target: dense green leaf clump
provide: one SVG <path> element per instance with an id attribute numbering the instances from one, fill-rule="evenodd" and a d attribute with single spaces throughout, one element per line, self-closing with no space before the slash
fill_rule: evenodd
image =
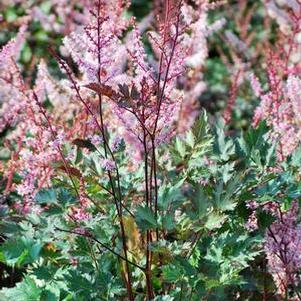
<path id="1" fill-rule="evenodd" d="M 263 211 L 258 216 L 258 229 L 251 232 L 245 227 L 250 211 L 245 205 L 250 201 L 264 202 L 270 198 L 288 207 L 293 199 L 300 197 L 300 183 L 297 176 L 300 165 L 300 150 L 284 163 L 277 163 L 273 146 L 268 142 L 266 125 L 262 123 L 257 129 L 252 129 L 234 139 L 226 135 L 220 123 L 211 131 L 208 125 L 207 115 L 203 113 L 193 128 L 183 136 L 175 138 L 170 147 L 159 147 L 158 175 L 160 182 L 158 198 L 158 217 L 142 203 L 136 205 L 133 199 L 141 194 L 139 187 L 144 175 L 138 171 L 135 175 L 126 172 L 127 157 L 121 152 L 115 154 L 121 164 L 122 181 L 121 188 L 128 197 L 124 211 L 124 221 L 128 252 L 137 300 L 143 300 L 145 281 L 143 269 L 145 264 L 144 239 L 146 233 L 159 231 L 163 234 L 156 240 L 154 235 L 150 247 L 153 256 L 152 283 L 157 297 L 153 300 L 233 300 L 239 292 L 247 293 L 253 301 L 265 289 L 274 290 L 270 276 L 266 277 L 265 287 L 250 279 L 256 279 L 258 271 L 252 264 L 257 261 L 264 267 L 266 263 L 263 254 L 263 237 L 265 230 L 273 221 L 273 217 Z M 90 210 L 94 218 L 77 224 L 68 218 L 68 208 L 76 203 L 73 189 L 58 182 L 53 188 L 41 190 L 36 197 L 36 202 L 44 208 L 40 214 L 32 213 L 25 217 L 7 217 L 1 221 L 1 232 L 7 238 L 0 248 L 0 261 L 7 265 L 24 271 L 24 279 L 13 288 L 4 288 L 1 293 L 7 300 L 27 301 L 50 300 L 122 300 L 126 292 L 122 277 L 124 266 L 122 247 L 119 239 L 118 220 L 112 202 L 108 200 L 108 191 L 100 189 L 106 185 L 105 180 L 87 172 L 89 166 L 93 166 L 96 174 L 100 169 L 94 152 L 82 153 L 77 163 L 85 175 L 89 197 L 93 200 Z M 283 169 L 281 174 L 272 171 L 275 166 Z M 18 218 L 17 223 L 12 220 Z"/>

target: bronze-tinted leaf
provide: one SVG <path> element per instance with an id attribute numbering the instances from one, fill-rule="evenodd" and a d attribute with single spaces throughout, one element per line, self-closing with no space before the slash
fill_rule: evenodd
<path id="1" fill-rule="evenodd" d="M 90 140 L 86 139 L 80 139 L 78 138 L 74 140 L 73 139 L 72 143 L 77 146 L 81 148 L 86 148 L 90 150 L 91 151 L 95 151 L 97 150 L 95 146 L 94 147 L 94 143 L 93 145 Z"/>
<path id="2" fill-rule="evenodd" d="M 131 102 L 129 100 L 123 99 L 118 102 L 118 106 L 122 108 L 130 108 L 131 106 Z"/>
<path id="3" fill-rule="evenodd" d="M 131 90 L 131 98 L 134 100 L 138 100 L 140 97 L 140 95 L 138 91 L 134 85 Z"/>
<path id="4" fill-rule="evenodd" d="M 99 94 L 104 95 L 114 100 L 118 99 L 118 95 L 110 86 L 96 83 L 91 83 L 85 86 L 85 87 Z"/>
<path id="5" fill-rule="evenodd" d="M 129 87 L 125 84 L 120 84 L 118 85 L 120 93 L 122 94 L 123 98 L 129 99 L 130 97 Z"/>
<path id="6" fill-rule="evenodd" d="M 82 176 L 81 172 L 76 168 L 74 167 L 69 166 L 71 165 L 64 166 L 66 165 L 62 165 L 57 167 L 60 171 L 61 170 L 78 178 L 81 178 Z"/>

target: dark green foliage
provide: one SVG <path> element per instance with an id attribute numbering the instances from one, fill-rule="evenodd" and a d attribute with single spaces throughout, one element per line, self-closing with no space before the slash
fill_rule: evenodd
<path id="1" fill-rule="evenodd" d="M 267 139 L 267 128 L 263 123 L 256 129 L 252 129 L 236 138 L 226 136 L 221 123 L 211 132 L 208 126 L 207 116 L 204 112 L 192 129 L 183 137 L 177 137 L 169 149 L 164 147 L 158 150 L 160 157 L 158 165 L 160 184 L 158 199 L 159 215 L 157 219 L 149 208 L 141 204 L 135 207 L 127 201 L 128 211 L 135 215 L 135 219 L 127 212 L 125 218 L 130 261 L 143 267 L 145 261 L 142 238 L 148 230 L 158 229 L 164 232 L 164 238 L 150 243 L 154 260 L 153 283 L 157 296 L 155 300 L 232 300 L 237 293 L 253 295 L 252 300 L 260 300 L 263 290 L 274 290 L 270 276 L 266 276 L 264 288 L 260 279 L 261 275 L 251 264 L 263 258 L 262 237 L 267 226 L 273 222 L 273 217 L 263 211 L 258 212 L 258 230 L 251 233 L 244 227 L 250 213 L 245 203 L 255 198 L 259 203 L 269 199 L 280 202 L 285 206 L 290 206 L 291 201 L 300 195 L 300 183 L 296 175 L 300 161 L 300 150 L 281 164 L 276 163 L 274 149 Z M 96 201 L 91 209 L 94 219 L 82 223 L 83 234 L 76 234 L 76 225 L 67 219 L 66 210 L 76 202 L 72 188 L 59 186 L 42 190 L 36 195 L 36 202 L 46 207 L 41 214 L 31 214 L 24 218 L 20 217 L 17 223 L 8 218 L 1 222 L 1 232 L 7 237 L 0 249 L 0 261 L 9 266 L 25 268 L 24 279 L 13 288 L 1 291 L 8 300 L 77 300 L 121 300 L 126 292 L 120 272 L 124 269 L 124 263 L 115 254 L 123 256 L 121 242 L 118 238 L 118 227 L 114 204 L 107 201 L 108 193 L 102 190 L 92 175 L 86 176 L 88 194 Z M 131 175 L 122 164 L 127 162 L 127 158 L 121 153 L 115 153 L 121 165 L 120 171 L 123 175 L 121 186 L 131 199 L 135 194 L 139 196 L 139 185 L 144 177 L 142 171 Z M 143 300 L 144 276 L 139 268 L 131 266 L 135 283 L 135 290 L 138 300 Z M 96 153 L 82 154 L 78 163 L 83 170 L 93 162 L 96 172 L 100 173 Z M 282 174 L 272 172 L 271 167 L 283 168 Z"/>

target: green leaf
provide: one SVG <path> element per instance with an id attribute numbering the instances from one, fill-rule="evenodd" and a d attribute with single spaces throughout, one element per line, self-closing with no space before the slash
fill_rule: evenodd
<path id="1" fill-rule="evenodd" d="M 26 43 L 22 50 L 21 54 L 21 58 L 24 63 L 29 63 L 32 57 L 32 52 L 30 46 Z"/>
<path id="2" fill-rule="evenodd" d="M 164 281 L 171 283 L 173 282 L 177 282 L 177 281 L 182 279 L 184 270 L 179 266 L 169 265 L 167 266 L 165 266 L 162 268 L 163 272 Z"/>
<path id="3" fill-rule="evenodd" d="M 207 220 L 205 224 L 205 227 L 210 230 L 217 229 L 215 228 L 220 228 L 226 219 L 227 217 L 227 215 L 214 212 L 213 212 L 211 213 L 210 213 Z"/>
<path id="4" fill-rule="evenodd" d="M 41 301 L 60 301 L 60 299 L 59 295 L 52 291 L 48 289 L 44 289 L 46 290 L 43 290 L 41 297 Z"/>
<path id="5" fill-rule="evenodd" d="M 16 13 L 15 9 L 12 7 L 8 7 L 5 11 L 5 19 L 8 20 L 6 21 L 10 23 L 16 20 L 18 16 Z"/>
<path id="6" fill-rule="evenodd" d="M 226 164 L 222 166 L 221 167 L 223 182 L 226 184 L 231 178 L 234 170 L 235 162 L 231 162 L 231 163 Z"/>
<path id="7" fill-rule="evenodd" d="M 37 194 L 35 198 L 36 201 L 41 204 L 48 204 L 55 203 L 57 202 L 57 198 L 56 191 L 53 189 L 41 189 Z"/>
<path id="8" fill-rule="evenodd" d="M 17 223 L 6 221 L 2 220 L 4 221 L 0 221 L 0 233 L 6 234 L 10 234 L 9 235 L 18 233 L 20 231 L 20 227 Z"/>
<path id="9" fill-rule="evenodd" d="M 222 182 L 219 183 L 221 184 L 217 186 L 215 197 L 216 195 L 215 205 L 223 212 L 228 210 L 230 211 L 234 210 L 237 204 L 237 200 L 235 197 L 235 192 L 240 189 L 241 181 L 241 180 L 238 174 L 234 178 L 225 185 L 224 186 Z"/>
<path id="10" fill-rule="evenodd" d="M 165 214 L 162 218 L 162 226 L 164 230 L 172 230 L 175 226 L 174 218 L 174 214 L 170 213 Z"/>
<path id="11" fill-rule="evenodd" d="M 27 276 L 26 275 L 24 279 L 21 283 L 17 283 L 17 284 L 14 288 L 6 289 L 4 291 L 5 296 L 10 300 L 15 301 L 42 301 L 41 299 L 41 295 L 42 291 L 35 283 L 32 279 Z"/>
<path id="12" fill-rule="evenodd" d="M 208 138 L 209 138 L 209 132 L 208 119 L 207 114 L 205 110 L 203 110 L 200 116 L 196 121 L 193 126 L 191 131 L 197 142 L 198 143 L 199 143 Z"/>
<path id="13" fill-rule="evenodd" d="M 180 203 L 182 198 L 182 194 L 181 189 L 182 188 L 186 178 L 182 178 L 177 182 L 173 184 L 165 184 L 165 183 L 161 186 L 159 190 L 158 205 L 160 209 L 167 210 L 172 203 L 174 206 L 178 205 L 174 203 Z"/>
<path id="14" fill-rule="evenodd" d="M 216 136 L 214 143 L 214 151 L 216 155 L 217 159 L 219 159 L 219 161 L 228 161 L 231 155 L 235 154 L 235 146 L 233 140 L 225 136 L 224 130 L 222 127 L 222 125 L 218 125 L 215 132 Z"/>
<path id="15" fill-rule="evenodd" d="M 195 138 L 192 131 L 189 131 L 186 136 L 186 143 L 192 148 L 194 147 L 195 143 Z"/>
<path id="16" fill-rule="evenodd" d="M 293 153 L 291 157 L 291 162 L 292 166 L 299 167 L 301 166 L 301 147 L 298 147 Z"/>
<path id="17" fill-rule="evenodd" d="M 6 264 L 13 266 L 18 265 L 16 266 L 21 266 L 30 263 L 32 263 L 38 259 L 40 255 L 40 252 L 42 248 L 42 243 L 35 241 L 23 237 L 20 239 L 14 239 L 8 240 L 2 244 L 0 249 L 5 259 Z"/>
<path id="18" fill-rule="evenodd" d="M 9 301 L 3 293 L 2 294 L 0 290 L 0 300 L 3 301 Z"/>
<path id="19" fill-rule="evenodd" d="M 182 158 L 184 158 L 186 154 L 186 148 L 184 143 L 178 136 L 176 139 L 175 148 L 176 150 Z"/>
<path id="20" fill-rule="evenodd" d="M 5 263 L 5 257 L 3 253 L 4 252 L 0 252 L 0 262 Z M 0 298 L 0 300 L 1 300 L 1 299 Z"/>
<path id="21" fill-rule="evenodd" d="M 153 213 L 150 208 L 141 206 L 138 206 L 136 213 L 136 220 L 137 224 L 142 231 L 143 231 L 157 227 L 157 223 Z"/>

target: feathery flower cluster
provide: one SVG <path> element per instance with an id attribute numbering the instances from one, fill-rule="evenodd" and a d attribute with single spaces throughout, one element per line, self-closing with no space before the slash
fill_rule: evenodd
<path id="1" fill-rule="evenodd" d="M 266 233 L 265 250 L 267 257 L 269 270 L 273 276 L 274 280 L 281 295 L 284 296 L 289 286 L 295 287 L 300 284 L 301 256 L 301 224 L 299 219 L 298 221 L 299 211 L 297 200 L 295 201 L 290 209 L 283 213 L 280 208 L 276 211 L 277 219 L 269 228 Z"/>
<path id="2" fill-rule="evenodd" d="M 28 85 L 22 78 L 21 71 L 17 63 L 18 56 L 26 37 L 26 24 L 21 26 L 19 32 L 15 38 L 2 48 L 0 55 L 0 83 L 3 88 L 1 90 L 1 99 L 2 103 L 0 111 L 0 131 L 10 129 L 9 134 L 4 141 L 6 146 L 11 152 L 11 159 L 3 168 L 3 174 L 7 181 L 5 192 L 6 193 L 15 189 L 23 199 L 23 211 L 26 213 L 33 203 L 34 197 L 37 191 L 50 184 L 50 180 L 53 173 L 52 163 L 61 160 L 60 148 L 73 134 L 77 130 L 77 134 L 82 131 L 80 126 L 77 127 L 75 122 L 70 126 L 68 130 L 66 121 L 72 119 L 75 112 L 74 106 L 70 105 L 70 101 L 72 101 L 72 93 L 67 97 L 66 87 L 52 80 L 47 71 L 45 64 L 42 61 L 39 67 L 35 88 L 31 89 Z M 50 117 L 42 105 L 47 97 L 58 110 Z M 13 177 L 16 172 L 23 178 L 22 182 L 17 185 L 13 183 Z"/>
<path id="3" fill-rule="evenodd" d="M 15 6 L 17 5 L 22 7 L 25 15 L 35 21 L 39 21 L 45 31 L 49 32 L 53 32 L 63 34 L 67 34 L 84 24 L 88 21 L 89 13 L 89 9 L 91 5 L 91 1 L 87 0 L 79 0 L 75 1 L 65 0 L 53 0 L 47 1 L 46 5 L 43 5 L 43 2 L 35 0 L 30 1 L 10 0 L 3 0 L 0 4 L 0 11 L 3 12 L 11 6 Z"/>
<path id="4" fill-rule="evenodd" d="M 185 64 L 188 69 L 184 77 L 183 75 L 179 80 L 184 90 L 183 100 L 180 107 L 177 130 L 181 133 L 186 131 L 194 122 L 199 110 L 199 98 L 206 89 L 206 85 L 203 79 L 203 73 L 202 71 L 208 54 L 207 39 L 211 34 L 221 29 L 225 23 L 225 19 L 218 20 L 212 24 L 208 25 L 207 14 L 210 7 L 206 1 L 200 2 L 195 1 L 196 8 L 193 9 L 190 5 L 184 5 L 182 9 L 183 17 L 187 24 L 190 24 L 190 34 L 187 43 L 190 44 L 188 53 L 189 53 L 185 61 Z"/>
<path id="5" fill-rule="evenodd" d="M 175 1 L 176 4 L 166 1 L 166 15 L 158 19 L 158 32 L 148 32 L 148 36 L 154 55 L 154 61 L 148 61 L 139 31 L 135 24 L 127 47 L 132 74 L 127 74 L 117 93 L 119 101 L 113 110 L 123 123 L 126 135 L 125 139 L 133 144 L 138 149 L 143 149 L 144 135 L 148 136 L 146 143 L 148 148 L 153 138 L 153 144 L 157 145 L 169 139 L 174 134 L 176 130 L 183 131 L 193 123 L 198 108 L 197 100 L 205 88 L 201 72 L 207 53 L 206 39 L 209 33 L 220 27 L 216 25 L 208 26 L 206 20 L 208 5 L 206 1 L 200 2 L 196 1 L 195 8 L 181 1 Z M 176 124 L 178 120 L 185 120 L 185 124 Z M 186 118 L 178 118 L 179 115 Z"/>
<path id="6" fill-rule="evenodd" d="M 52 150 L 45 154 L 44 150 L 49 141 L 49 133 L 43 131 L 41 126 L 43 123 L 39 114 L 36 114 L 39 110 L 30 100 L 30 94 L 22 78 L 20 70 L 16 63 L 20 50 L 25 39 L 26 24 L 21 26 L 17 36 L 2 48 L 0 55 L 0 83 L 3 88 L 1 91 L 1 96 L 2 104 L 0 114 L 0 130 L 16 127 L 11 132 L 8 140 L 4 142 L 11 151 L 12 159 L 4 169 L 4 176 L 8 179 L 5 192 L 7 192 L 12 189 L 16 189 L 20 195 L 24 198 L 24 208 L 27 208 L 32 201 L 32 195 L 35 190 L 35 176 L 39 176 L 40 184 L 45 184 L 50 169 L 48 160 L 54 156 Z M 16 186 L 12 183 L 13 174 L 18 171 L 23 177 L 23 182 Z"/>
<path id="7" fill-rule="evenodd" d="M 301 130 L 300 99 L 299 94 L 301 83 L 299 76 L 300 72 L 300 60 L 295 60 L 296 53 L 300 53 L 301 47 L 298 35 L 301 30 L 301 4 L 300 3 L 298 12 L 288 14 L 290 17 L 290 32 L 283 42 L 278 47 L 277 51 L 272 52 L 267 62 L 267 72 L 268 88 L 267 92 L 263 92 L 258 80 L 253 74 L 251 77 L 251 84 L 256 96 L 259 96 L 261 100 L 260 105 L 256 110 L 254 116 L 254 125 L 256 126 L 260 120 L 266 120 L 268 125 L 272 127 L 271 137 L 279 141 L 278 150 L 278 156 L 281 161 L 293 152 L 296 147 L 301 143 Z"/>
<path id="8" fill-rule="evenodd" d="M 285 33 L 287 33 L 289 30 L 291 21 L 289 15 L 283 6 L 282 4 L 282 7 L 278 5 L 278 3 L 274 0 L 270 0 L 272 1 L 267 1 L 266 5 L 268 14 L 269 14 L 271 18 L 275 19 L 279 26 L 281 31 Z M 294 1 L 287 1 L 288 3 Z M 297 2 L 296 5 L 297 6 L 298 6 Z"/>
<path id="9" fill-rule="evenodd" d="M 16 37 L 10 41 L 1 49 L 0 56 L 0 81 L 2 88 L 0 92 L 1 107 L 0 112 L 0 131 L 3 131 L 6 126 L 13 126 L 16 122 L 16 117 L 21 109 L 22 111 L 22 106 L 24 103 L 22 92 L 19 91 L 23 84 L 23 80 L 19 75 L 19 71 L 17 66 L 15 62 L 18 58 L 21 48 L 25 40 L 27 24 L 23 24 L 20 28 L 18 33 Z"/>
<path id="10" fill-rule="evenodd" d="M 84 28 L 80 28 L 64 38 L 64 47 L 66 52 L 70 53 L 73 59 L 78 65 L 83 75 L 83 79 L 86 83 L 95 82 L 99 82 L 103 84 L 113 84 L 115 77 L 121 74 L 125 66 L 126 51 L 119 38 L 130 23 L 124 18 L 122 13 L 129 3 L 122 1 L 99 1 L 91 10 L 91 20 Z"/>
<path id="11" fill-rule="evenodd" d="M 257 229 L 258 229 L 258 220 L 256 214 L 256 209 L 257 209 L 259 205 L 256 201 L 252 200 L 253 201 L 249 201 L 246 205 L 246 207 L 252 211 L 245 225 L 246 229 L 251 232 Z"/>
<path id="12" fill-rule="evenodd" d="M 269 79 L 270 85 L 270 91 L 263 94 L 261 88 L 256 87 L 253 79 L 253 88 L 256 94 L 261 93 L 261 101 L 260 105 L 256 110 L 254 116 L 254 125 L 256 126 L 260 120 L 266 120 L 268 125 L 272 127 L 271 138 L 279 140 L 278 153 L 279 160 L 281 160 L 291 154 L 301 142 L 301 129 L 300 100 L 299 93 L 301 86 L 301 79 L 291 74 L 283 85 L 282 81 L 277 76 L 273 70 L 270 70 L 270 75 Z"/>
<path id="13" fill-rule="evenodd" d="M 249 217 L 245 226 L 248 231 L 253 231 L 257 229 L 258 229 L 258 220 L 256 215 L 256 211 L 253 211 Z"/>
<path id="14" fill-rule="evenodd" d="M 80 222 L 88 220 L 91 218 L 91 214 L 87 211 L 90 206 L 90 202 L 91 203 L 85 191 L 85 186 L 83 178 L 80 179 L 79 199 L 79 203 L 77 206 L 73 206 L 70 208 L 70 212 L 68 216 L 70 220 L 71 220 L 75 222 Z"/>
<path id="15" fill-rule="evenodd" d="M 103 166 L 104 170 L 109 171 L 113 171 L 115 169 L 115 165 L 113 161 L 112 163 L 112 160 L 108 159 L 103 159 L 102 164 L 102 168 Z"/>

